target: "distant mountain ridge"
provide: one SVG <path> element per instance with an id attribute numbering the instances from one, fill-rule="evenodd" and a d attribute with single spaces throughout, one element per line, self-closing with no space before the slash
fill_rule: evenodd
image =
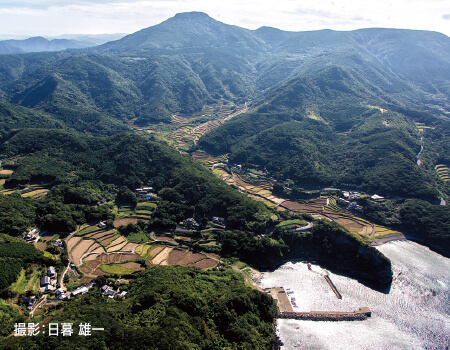
<path id="1" fill-rule="evenodd" d="M 23 40 L 8 40 L 0 41 L 0 54 L 7 54 L 28 53 L 32 52 L 55 51 L 60 51 L 68 49 L 76 49 L 83 48 L 91 46 L 95 46 L 96 44 L 91 42 L 71 40 L 67 39 L 56 39 L 50 40 L 37 36 L 39 37 L 34 37 Z"/>

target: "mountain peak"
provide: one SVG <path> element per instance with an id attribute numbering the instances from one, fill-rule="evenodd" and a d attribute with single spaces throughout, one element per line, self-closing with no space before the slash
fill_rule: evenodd
<path id="1" fill-rule="evenodd" d="M 212 19 L 209 15 L 203 12 L 191 11 L 193 12 L 188 12 L 178 13 L 172 18 L 177 19 L 185 19 L 189 20 L 196 19 Z"/>

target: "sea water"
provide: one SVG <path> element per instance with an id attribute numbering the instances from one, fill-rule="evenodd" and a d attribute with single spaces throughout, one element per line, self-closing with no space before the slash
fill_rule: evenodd
<path id="1" fill-rule="evenodd" d="M 408 241 L 395 241 L 376 247 L 391 260 L 393 272 L 393 282 L 388 294 L 375 291 L 350 278 L 334 274 L 316 265 L 310 265 L 311 271 L 305 262 L 287 263 L 272 273 L 264 273 L 259 283 L 262 288 L 278 287 L 283 286 L 289 298 L 294 300 L 294 311 L 354 311 L 361 307 L 370 307 L 373 316 L 364 321 L 323 322 L 281 319 L 277 321 L 277 333 L 283 343 L 283 350 L 298 349 L 343 349 L 347 350 L 360 349 L 450 349 L 450 260 L 416 243 Z M 327 273 L 342 296 L 342 300 L 338 299 L 324 278 Z"/>

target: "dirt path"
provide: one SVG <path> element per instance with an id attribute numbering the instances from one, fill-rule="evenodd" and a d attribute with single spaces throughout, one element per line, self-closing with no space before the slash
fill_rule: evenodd
<path id="1" fill-rule="evenodd" d="M 63 273 L 60 277 L 60 279 L 59 284 L 61 289 L 64 289 L 64 282 L 63 282 L 65 274 L 66 274 L 70 266 L 70 262 L 69 262 L 66 268 Z"/>

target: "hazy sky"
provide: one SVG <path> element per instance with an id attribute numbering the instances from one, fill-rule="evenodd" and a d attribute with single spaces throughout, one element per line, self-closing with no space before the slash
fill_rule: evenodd
<path id="1" fill-rule="evenodd" d="M 264 24 L 286 30 L 298 31 L 322 29 L 348 30 L 361 28 L 378 27 L 420 29 L 437 31 L 450 36 L 450 0 L 380 0 L 374 1 L 330 0 L 154 0 L 0 0 L 0 38 L 11 36 L 26 36 L 71 34 L 130 33 L 157 24 L 179 12 L 196 11 L 203 11 L 219 21 L 251 29 L 256 29 Z"/>

